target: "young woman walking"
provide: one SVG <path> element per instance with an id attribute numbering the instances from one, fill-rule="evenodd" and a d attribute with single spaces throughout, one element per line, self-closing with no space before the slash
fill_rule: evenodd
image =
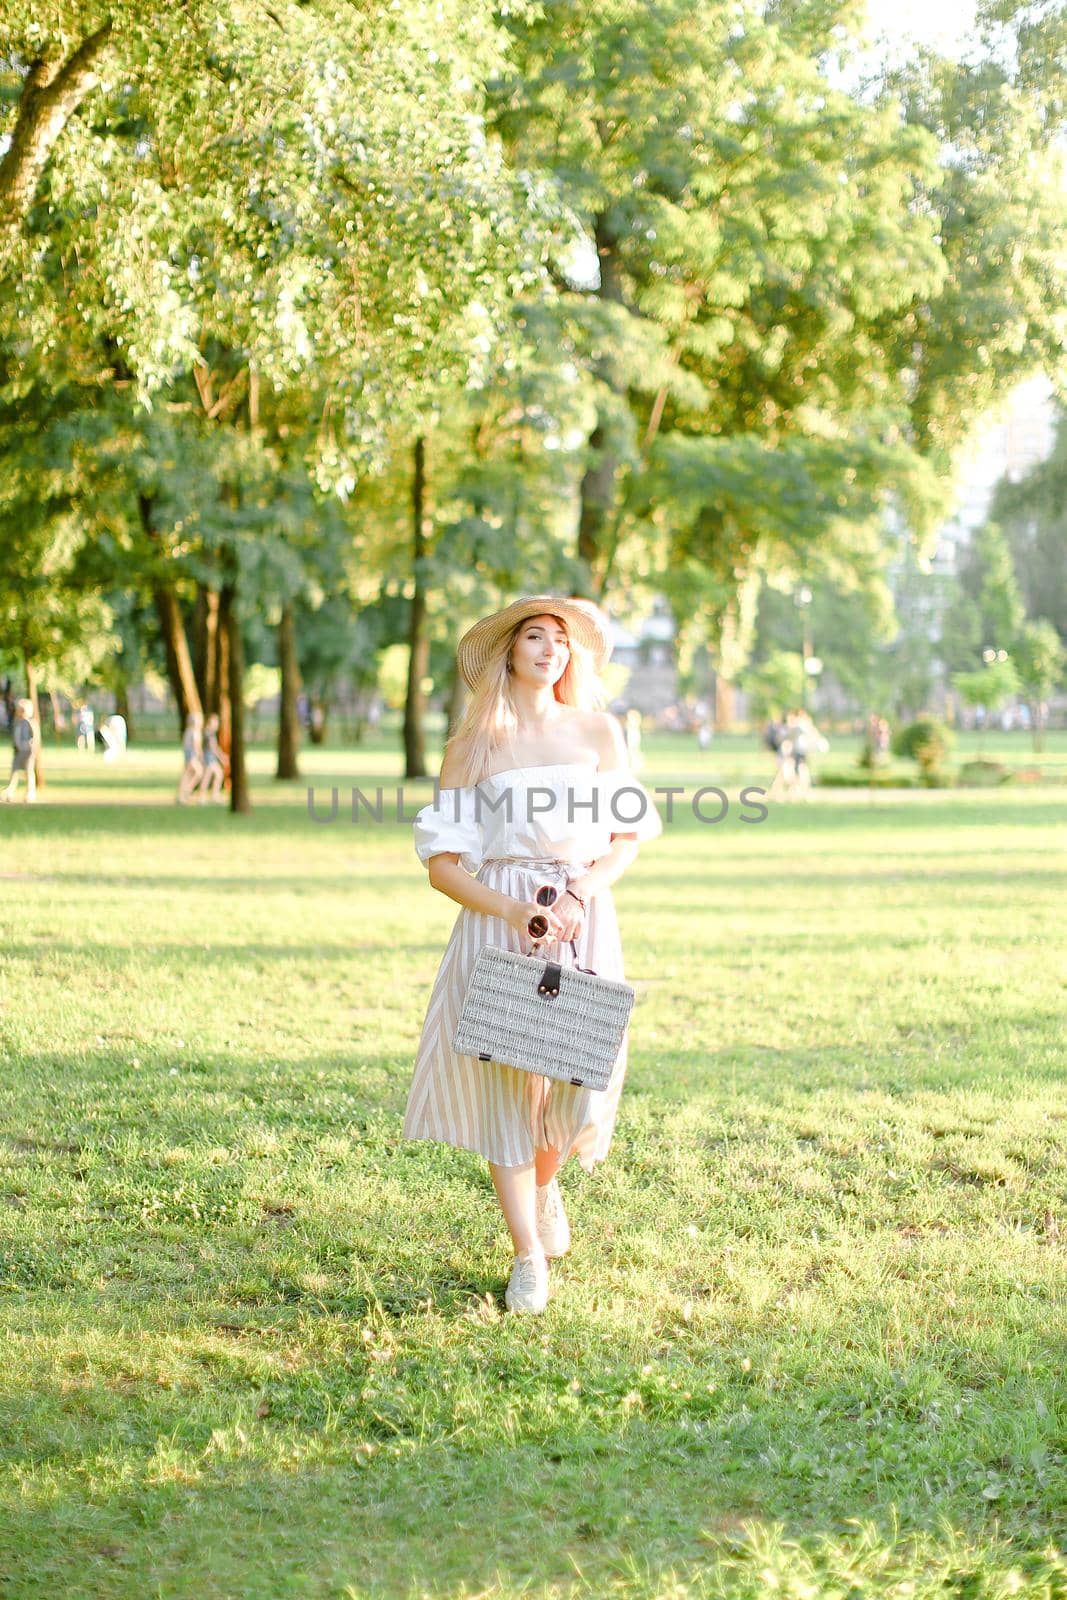
<path id="1" fill-rule="evenodd" d="M 431 991 L 416 1057 L 403 1128 L 406 1137 L 435 1139 L 485 1156 L 516 1253 L 504 1301 L 510 1311 L 542 1312 L 548 1298 L 548 1259 L 565 1254 L 571 1238 L 556 1175 L 572 1154 L 589 1173 L 609 1149 L 627 1062 L 626 1035 L 606 1090 L 589 1090 L 453 1051 L 451 1041 L 475 958 L 486 943 L 527 954 L 540 949 L 569 965 L 574 960 L 569 941 L 576 940 L 577 964 L 608 978 L 624 979 L 622 950 L 611 887 L 636 857 L 639 842 L 659 836 L 663 824 L 648 792 L 629 771 L 625 738 L 617 719 L 606 712 L 599 677 L 612 651 L 606 618 L 591 601 L 535 594 L 483 618 L 463 635 L 456 650 L 459 669 L 472 693 L 460 724 L 446 746 L 436 800 L 421 808 L 414 822 L 416 852 L 429 869 L 430 884 L 461 906 Z M 547 943 L 530 938 L 528 922 L 539 913 L 548 919 Z M 556 893 L 548 909 L 535 898 L 547 886 Z"/>

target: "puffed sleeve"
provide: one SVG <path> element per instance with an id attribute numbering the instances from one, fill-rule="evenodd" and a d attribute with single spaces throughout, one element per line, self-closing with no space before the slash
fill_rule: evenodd
<path id="1" fill-rule="evenodd" d="M 413 822 L 415 850 L 421 860 L 427 867 L 431 855 L 442 852 L 460 852 L 463 868 L 472 873 L 477 871 L 482 859 L 482 830 L 475 813 L 475 788 L 440 788 L 436 805 L 433 801 L 419 810 Z"/>
<path id="2" fill-rule="evenodd" d="M 632 772 L 620 770 L 609 770 L 598 774 L 601 792 L 601 817 L 612 834 L 634 834 L 639 842 L 654 839 L 663 832 L 663 824 L 652 795 Z"/>

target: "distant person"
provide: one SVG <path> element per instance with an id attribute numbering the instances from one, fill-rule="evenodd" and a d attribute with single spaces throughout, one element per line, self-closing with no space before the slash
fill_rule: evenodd
<path id="1" fill-rule="evenodd" d="M 872 767 L 882 765 L 889 751 L 890 743 L 890 728 L 886 718 L 873 712 L 868 719 L 866 733 L 868 758 Z"/>
<path id="2" fill-rule="evenodd" d="M 197 712 L 190 712 L 187 718 L 182 746 L 183 768 L 176 797 L 177 804 L 186 804 L 190 802 L 194 791 L 203 776 L 203 716 Z"/>
<path id="3" fill-rule="evenodd" d="M 772 715 L 764 727 L 763 736 L 763 746 L 776 755 L 778 754 L 785 736 L 785 723 L 777 717 Z"/>
<path id="4" fill-rule="evenodd" d="M 105 743 L 104 761 L 113 761 L 125 756 L 127 741 L 127 726 L 124 717 L 118 713 L 114 713 L 102 723 L 102 731 Z"/>
<path id="5" fill-rule="evenodd" d="M 776 761 L 775 775 L 768 793 L 767 799 L 784 799 L 792 792 L 795 780 L 795 767 L 793 762 L 792 747 L 786 722 L 773 714 L 764 728 L 763 746 L 774 754 Z"/>
<path id="6" fill-rule="evenodd" d="M 829 743 L 819 732 L 807 711 L 802 708 L 796 708 L 788 714 L 787 725 L 795 776 L 795 790 L 801 797 L 808 798 L 812 785 L 812 777 L 809 762 L 810 755 L 817 751 L 823 753 L 829 750 Z"/>
<path id="7" fill-rule="evenodd" d="M 697 731 L 697 740 L 698 746 L 701 751 L 705 751 L 710 747 L 713 737 L 713 731 L 710 724 L 705 720 L 700 725 Z"/>
<path id="8" fill-rule="evenodd" d="M 198 799 L 202 804 L 221 795 L 225 776 L 225 770 L 219 742 L 219 716 L 213 713 L 208 717 L 204 728 L 202 758 L 203 768 L 198 791 Z"/>
<path id="9" fill-rule="evenodd" d="M 34 722 L 32 701 L 27 698 L 16 700 L 14 717 L 11 728 L 13 753 L 11 773 L 8 784 L 0 793 L 0 801 L 13 802 L 20 774 L 26 779 L 25 803 L 33 803 L 36 798 L 36 783 L 35 764 L 40 742 Z"/>
<path id="10" fill-rule="evenodd" d="M 76 719 L 76 749 L 93 753 L 95 747 L 94 720 L 94 712 L 88 704 L 84 703 L 78 707 Z"/>

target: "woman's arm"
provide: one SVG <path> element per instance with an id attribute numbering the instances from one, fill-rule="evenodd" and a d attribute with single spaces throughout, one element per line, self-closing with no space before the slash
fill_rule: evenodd
<path id="1" fill-rule="evenodd" d="M 460 854 L 456 852 L 441 852 L 430 857 L 428 861 L 429 880 L 432 887 L 462 905 L 490 915 L 501 916 L 505 914 L 505 906 L 515 904 L 512 899 L 478 880 L 460 865 Z"/>
<path id="2" fill-rule="evenodd" d="M 454 852 L 439 852 L 428 859 L 430 885 L 458 903 L 476 911 L 499 917 L 521 933 L 526 932 L 529 921 L 536 913 L 544 916 L 548 923 L 547 937 L 557 937 L 564 933 L 565 924 L 558 915 L 555 907 L 543 908 L 534 903 L 524 903 L 481 882 L 460 865 L 460 855 Z"/>
<path id="3" fill-rule="evenodd" d="M 569 886 L 583 901 L 607 888 L 623 874 L 636 858 L 639 850 L 639 843 L 634 835 L 614 835 L 608 852 L 595 860 L 590 868 L 579 878 L 572 880 Z"/>

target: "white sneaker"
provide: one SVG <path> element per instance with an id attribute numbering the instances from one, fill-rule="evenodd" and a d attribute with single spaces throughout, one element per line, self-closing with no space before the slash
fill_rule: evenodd
<path id="1" fill-rule="evenodd" d="M 508 1311 L 538 1313 L 544 1311 L 548 1298 L 548 1267 L 546 1258 L 540 1250 L 530 1250 L 514 1258 L 510 1279 L 505 1294 L 505 1301 Z"/>
<path id="2" fill-rule="evenodd" d="M 535 1186 L 537 1231 L 546 1256 L 550 1259 L 564 1255 L 570 1247 L 571 1239 L 570 1229 L 557 1179 L 554 1177 L 546 1186 Z"/>

